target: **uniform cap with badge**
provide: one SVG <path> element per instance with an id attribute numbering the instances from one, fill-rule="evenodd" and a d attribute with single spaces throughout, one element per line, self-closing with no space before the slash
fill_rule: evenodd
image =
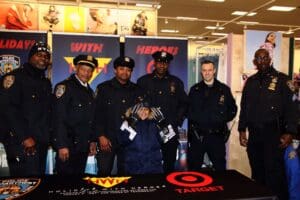
<path id="1" fill-rule="evenodd" d="M 73 63 L 75 66 L 80 64 L 89 66 L 89 67 L 93 68 L 93 69 L 98 67 L 98 63 L 97 59 L 90 55 L 80 55 L 76 56 L 73 60 Z"/>
<path id="2" fill-rule="evenodd" d="M 159 62 L 170 63 L 171 60 L 173 60 L 173 55 L 165 51 L 156 51 L 156 52 L 152 54 L 153 59 L 154 57 L 155 62 Z"/>
<path id="3" fill-rule="evenodd" d="M 37 42 L 36 42 L 32 47 L 29 52 L 28 58 L 30 59 L 33 55 L 39 52 L 46 52 L 50 58 L 51 51 L 49 45 L 48 45 L 45 43 L 41 41 Z"/>
<path id="4" fill-rule="evenodd" d="M 123 57 L 122 56 L 115 59 L 113 64 L 114 68 L 121 67 L 119 66 L 123 67 L 127 67 L 131 69 L 133 69 L 135 65 L 135 63 L 133 59 L 127 56 Z"/>

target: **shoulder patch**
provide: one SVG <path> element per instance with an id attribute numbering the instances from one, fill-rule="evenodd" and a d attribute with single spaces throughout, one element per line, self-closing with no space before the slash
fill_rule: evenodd
<path id="1" fill-rule="evenodd" d="M 288 82 L 287 80 L 287 85 L 293 93 L 295 91 L 295 87 L 292 81 L 293 80 L 289 80 Z"/>
<path id="2" fill-rule="evenodd" d="M 66 86 L 62 84 L 61 84 L 57 86 L 56 89 L 55 94 L 57 98 L 58 98 L 62 97 L 65 92 Z"/>
<path id="3" fill-rule="evenodd" d="M 6 89 L 10 88 L 14 83 L 15 81 L 15 76 L 13 75 L 8 75 L 4 77 L 3 83 L 3 87 Z"/>

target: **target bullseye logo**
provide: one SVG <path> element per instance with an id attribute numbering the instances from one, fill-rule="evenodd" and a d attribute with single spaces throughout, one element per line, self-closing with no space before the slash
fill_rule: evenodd
<path id="1" fill-rule="evenodd" d="M 166 177 L 167 181 L 175 185 L 185 187 L 202 187 L 211 184 L 213 181 L 213 179 L 209 176 L 205 174 L 197 172 L 192 172 L 192 171 L 190 172 L 174 172 L 170 174 Z"/>

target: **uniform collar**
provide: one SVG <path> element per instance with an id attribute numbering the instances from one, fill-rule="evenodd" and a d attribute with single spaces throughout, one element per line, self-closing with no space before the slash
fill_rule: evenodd
<path id="1" fill-rule="evenodd" d="M 76 74 L 74 74 L 75 77 L 79 83 L 83 86 L 87 88 L 88 87 L 88 83 L 85 83 L 80 80 Z"/>
<path id="2" fill-rule="evenodd" d="M 163 79 L 168 79 L 170 76 L 169 72 L 167 71 L 165 75 L 161 78 L 156 75 L 155 70 L 154 70 L 151 75 L 152 75 L 152 78 Z"/>
<path id="3" fill-rule="evenodd" d="M 126 82 L 128 83 L 122 84 L 118 81 L 116 77 L 114 77 L 111 81 L 111 82 L 114 87 L 121 88 L 125 88 L 130 86 L 131 81 L 129 80 Z"/>
<path id="4" fill-rule="evenodd" d="M 73 80 L 76 84 L 84 88 L 89 89 L 90 88 L 88 83 L 87 82 L 87 86 L 84 86 L 81 82 L 76 76 L 77 75 L 73 74 L 68 78 L 72 80 Z"/>

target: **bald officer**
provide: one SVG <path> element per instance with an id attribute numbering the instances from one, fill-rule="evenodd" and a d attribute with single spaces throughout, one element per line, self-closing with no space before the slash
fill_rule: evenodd
<path id="1" fill-rule="evenodd" d="M 123 167 L 121 166 L 119 161 L 123 158 L 122 154 L 119 150 L 119 145 L 117 142 L 117 135 L 124 120 L 124 116 L 123 115 L 128 108 L 141 101 L 143 97 L 137 85 L 130 81 L 131 76 L 134 66 L 134 60 L 129 57 L 119 57 L 115 59 L 113 64 L 114 68 L 115 77 L 107 81 L 102 83 L 97 86 L 96 105 L 95 123 L 96 133 L 99 142 L 100 150 L 98 157 L 98 167 L 100 170 L 100 175 L 107 175 L 111 174 L 115 156 L 117 153 L 118 163 L 118 173 L 123 175 Z"/>
<path id="2" fill-rule="evenodd" d="M 150 74 L 144 75 L 138 79 L 137 83 L 144 91 L 147 95 L 147 97 L 151 103 L 154 107 L 160 107 L 164 115 L 166 120 L 165 124 L 171 125 L 173 130 L 178 134 L 178 126 L 182 126 L 183 121 L 187 110 L 187 96 L 184 90 L 184 86 L 182 81 L 178 77 L 171 75 L 168 71 L 169 65 L 172 59 L 173 59 L 173 55 L 165 51 L 158 51 L 151 55 L 154 59 L 154 71 Z M 162 145 L 162 149 L 164 164 L 164 171 L 167 172 L 173 171 L 176 159 L 176 155 L 178 143 L 178 137 L 174 137 Z"/>
<path id="3" fill-rule="evenodd" d="M 55 95 L 53 115 L 53 142 L 54 146 L 58 152 L 56 159 L 56 170 L 58 174 L 70 174 L 79 175 L 84 173 L 88 153 L 95 154 L 95 147 L 96 143 L 92 143 L 93 137 L 92 123 L 94 115 L 94 92 L 90 87 L 89 82 L 92 77 L 94 69 L 99 65 L 97 61 L 92 55 L 78 55 L 73 61 L 77 71 L 65 80 L 57 84 L 55 88 Z"/>

